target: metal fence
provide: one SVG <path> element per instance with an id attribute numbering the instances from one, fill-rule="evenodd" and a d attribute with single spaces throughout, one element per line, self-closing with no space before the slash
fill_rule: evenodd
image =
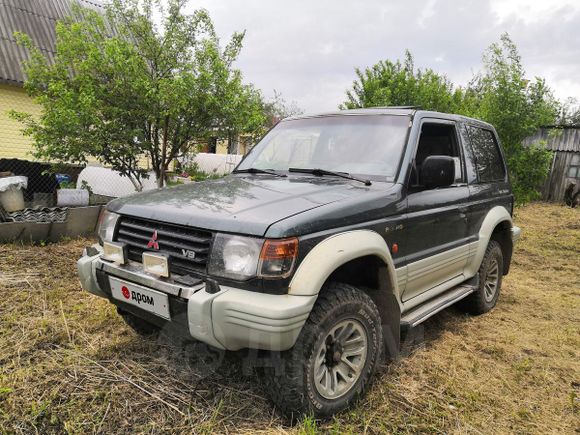
<path id="1" fill-rule="evenodd" d="M 58 222 L 63 219 L 62 208 L 80 207 L 105 204 L 113 199 L 135 193 L 137 189 L 130 179 L 108 168 L 96 166 L 57 165 L 14 159 L 0 159 L 0 222 L 36 221 L 45 222 Z M 181 172 L 194 168 L 198 175 L 221 176 L 231 172 L 243 156 L 200 153 L 196 155 L 178 159 L 172 181 L 177 183 L 188 182 L 187 173 Z M 155 174 L 151 171 L 148 178 L 140 180 L 143 192 L 157 187 Z"/>

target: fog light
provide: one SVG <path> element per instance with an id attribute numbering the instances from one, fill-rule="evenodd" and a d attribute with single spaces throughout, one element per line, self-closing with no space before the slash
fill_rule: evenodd
<path id="1" fill-rule="evenodd" d="M 144 252 L 142 258 L 142 262 L 144 271 L 158 276 L 165 277 L 169 277 L 169 261 L 167 256 L 163 254 L 154 253 L 150 252 Z"/>
<path id="2" fill-rule="evenodd" d="M 122 243 L 118 243 L 103 241 L 103 259 L 117 263 L 122 265 L 125 264 L 127 256 L 126 253 L 126 245 Z"/>

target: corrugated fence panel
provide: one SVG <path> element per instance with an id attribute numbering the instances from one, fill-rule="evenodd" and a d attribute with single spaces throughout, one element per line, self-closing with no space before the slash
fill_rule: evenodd
<path id="1" fill-rule="evenodd" d="M 533 135 L 524 140 L 524 144 L 528 145 L 542 141 L 545 141 L 545 147 L 555 152 L 554 154 L 549 176 L 542 188 L 542 199 L 550 201 L 563 201 L 567 187 L 571 184 L 580 182 L 580 180 L 568 177 L 568 172 L 573 156 L 580 154 L 580 127 L 544 127 L 539 130 Z"/>
<path id="2" fill-rule="evenodd" d="M 534 143 L 541 141 L 546 141 L 546 148 L 555 151 L 559 151 L 580 152 L 580 127 L 569 127 L 555 128 L 547 127 L 541 129 L 533 135 L 524 140 L 524 144 L 528 145 Z"/>

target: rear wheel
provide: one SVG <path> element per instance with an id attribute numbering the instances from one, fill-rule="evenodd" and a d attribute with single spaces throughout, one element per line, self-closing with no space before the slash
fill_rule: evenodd
<path id="1" fill-rule="evenodd" d="M 473 314 L 482 314 L 491 310 L 496 304 L 500 293 L 503 274 L 503 254 L 500 243 L 495 240 L 491 240 L 488 245 L 482 263 L 478 272 L 479 278 L 479 285 L 477 290 L 462 301 L 461 306 L 467 311 Z"/>
<path id="2" fill-rule="evenodd" d="M 383 344 L 381 322 L 377 308 L 368 295 L 349 285 L 338 283 L 327 284 L 318 299 L 294 347 L 282 353 L 282 366 L 274 373 L 269 374 L 266 380 L 269 385 L 268 390 L 277 406 L 290 416 L 306 413 L 311 413 L 317 417 L 329 416 L 346 408 L 356 400 L 367 388 L 380 360 L 382 354 Z"/>

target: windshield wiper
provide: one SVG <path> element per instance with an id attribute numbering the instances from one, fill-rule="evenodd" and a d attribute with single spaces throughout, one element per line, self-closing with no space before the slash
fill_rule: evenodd
<path id="1" fill-rule="evenodd" d="M 307 173 L 312 174 L 318 176 L 330 175 L 339 177 L 364 183 L 366 186 L 370 186 L 373 183 L 367 179 L 363 179 L 353 176 L 348 173 L 344 172 L 339 172 L 324 170 L 326 169 L 314 168 L 310 169 L 306 168 L 289 168 L 289 172 L 300 173 Z"/>
<path id="2" fill-rule="evenodd" d="M 251 168 L 235 170 L 234 169 L 233 173 L 240 173 L 261 174 L 266 174 L 273 175 L 279 177 L 287 177 L 287 175 L 278 173 L 273 170 L 269 169 L 262 169 L 250 167 Z"/>

